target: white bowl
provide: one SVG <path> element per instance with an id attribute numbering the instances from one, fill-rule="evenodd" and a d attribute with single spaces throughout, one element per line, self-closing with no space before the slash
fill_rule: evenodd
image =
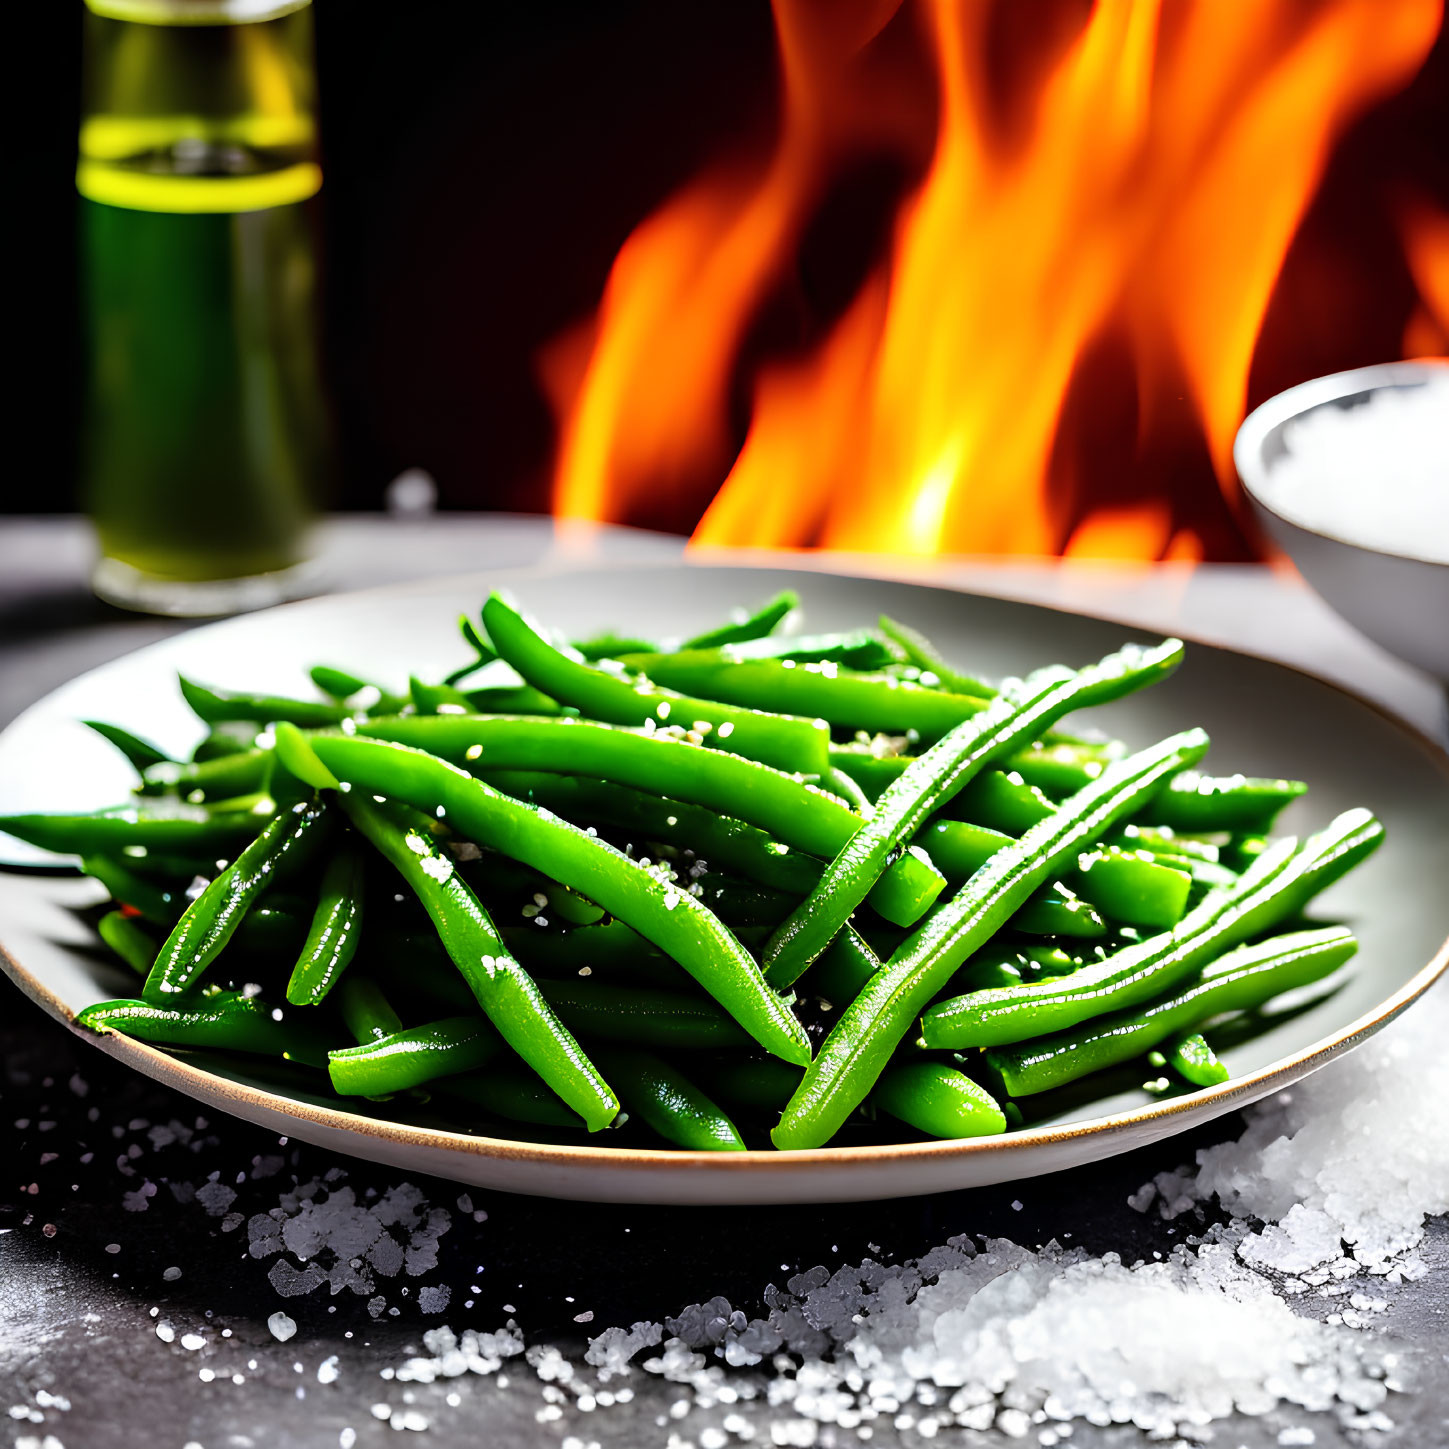
<path id="1" fill-rule="evenodd" d="M 1290 452 L 1285 434 L 1292 424 L 1315 409 L 1359 407 L 1378 391 L 1422 388 L 1446 370 L 1441 363 L 1401 362 L 1366 367 L 1318 378 L 1274 396 L 1249 415 L 1237 434 L 1233 458 L 1246 492 L 1265 531 L 1286 552 L 1315 590 L 1343 617 L 1365 635 L 1399 657 L 1449 682 L 1449 564 L 1403 552 L 1392 552 L 1357 541 L 1346 531 L 1336 534 L 1284 515 L 1275 503 L 1270 475 Z M 1370 480 L 1365 479 L 1364 513 L 1375 507 Z"/>

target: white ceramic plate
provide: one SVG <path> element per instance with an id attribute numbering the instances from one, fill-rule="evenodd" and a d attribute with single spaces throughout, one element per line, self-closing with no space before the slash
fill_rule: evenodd
<path id="1" fill-rule="evenodd" d="M 691 1203 L 826 1202 L 919 1194 L 1039 1175 L 1102 1158 L 1182 1131 L 1287 1085 L 1361 1041 L 1422 993 L 1449 962 L 1449 758 L 1368 704 L 1316 679 L 1260 659 L 1197 644 L 1168 683 L 1096 712 L 1092 721 L 1138 745 L 1196 723 L 1214 737 L 1211 769 L 1307 778 L 1312 792 L 1284 817 L 1284 829 L 1308 831 L 1350 805 L 1367 805 L 1385 819 L 1389 840 L 1370 861 L 1320 899 L 1317 915 L 1351 922 L 1363 945 L 1344 984 L 1226 1054 L 1234 1078 L 1216 1088 L 1155 1101 L 1139 1090 L 1076 1098 L 1027 1130 L 978 1141 L 729 1154 L 530 1144 L 392 1122 L 346 1110 L 333 1099 L 281 1090 L 243 1063 L 176 1057 L 117 1035 L 88 1041 L 181 1091 L 273 1129 L 343 1152 L 467 1183 L 526 1193 L 590 1200 Z M 611 627 L 648 636 L 692 632 L 785 586 L 799 590 L 813 631 L 867 623 L 885 611 L 924 630 L 963 665 L 999 676 L 1057 660 L 1078 663 L 1101 656 L 1134 631 L 1106 621 L 936 588 L 781 570 L 667 565 L 456 579 L 307 601 L 195 630 L 89 672 L 38 703 L 0 735 L 0 812 L 95 807 L 125 798 L 130 771 L 110 748 L 75 721 L 89 716 L 122 724 L 172 750 L 187 749 L 200 733 L 175 688 L 176 671 L 235 688 L 295 692 L 307 689 L 306 666 L 324 661 L 401 686 L 410 671 L 436 678 L 466 658 L 453 626 L 458 613 L 476 609 L 488 584 L 503 582 L 553 626 L 579 633 Z M 134 979 L 104 960 L 74 909 L 101 898 L 92 881 L 32 873 L 0 873 L 0 962 L 25 992 L 63 1023 L 97 1000 L 134 992 Z M 0 835 L 2 853 L 20 859 L 25 850 Z"/>

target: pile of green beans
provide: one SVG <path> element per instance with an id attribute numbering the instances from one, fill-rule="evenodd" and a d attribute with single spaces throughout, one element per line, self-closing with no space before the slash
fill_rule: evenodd
<path id="1" fill-rule="evenodd" d="M 1100 661 L 992 681 L 947 661 L 924 635 L 894 619 L 833 634 L 791 632 L 799 601 L 785 593 L 678 644 L 607 634 L 565 643 L 496 593 L 460 625 L 465 657 L 445 678 L 384 686 L 364 672 L 318 664 L 307 699 L 178 680 L 205 733 L 184 760 L 117 725 L 87 721 L 137 772 L 133 799 L 96 812 L 1 818 L 0 830 L 77 860 L 110 899 L 95 915 L 99 939 L 136 986 L 79 1014 L 81 1027 L 130 1035 L 170 1051 L 260 1055 L 354 1110 L 516 1138 L 566 1143 L 609 1128 L 625 1141 L 699 1151 L 1001 1135 L 1050 1110 L 1053 1090 L 1126 1062 L 1190 1092 L 1228 1080 L 1232 1050 L 1275 996 L 1322 982 L 1355 952 L 1350 931 L 1303 920 L 1313 897 L 1373 852 L 1384 832 L 1368 810 L 1349 811 L 1304 840 L 1269 837 L 1279 812 L 1305 793 L 1301 782 L 1203 774 L 1208 737 L 1193 728 L 1141 747 L 1074 734 L 1069 715 L 1158 683 L 1182 662 L 1181 643 L 1129 644 Z"/>

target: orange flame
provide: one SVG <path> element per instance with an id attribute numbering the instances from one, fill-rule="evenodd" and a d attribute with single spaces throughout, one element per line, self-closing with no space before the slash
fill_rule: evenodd
<path id="1" fill-rule="evenodd" d="M 1421 304 L 1407 323 L 1402 350 L 1407 357 L 1449 354 L 1449 214 L 1441 213 L 1422 203 L 1415 203 L 1406 208 L 1403 220 L 1406 252 L 1410 270 L 1420 294 Z"/>
<path id="2" fill-rule="evenodd" d="M 976 552 L 1198 558 L 1232 521 L 1231 441 L 1243 414 L 1257 337 L 1284 258 L 1340 132 L 1369 103 L 1403 85 L 1425 59 L 1442 21 L 1443 0 L 1275 0 L 1226 5 L 1210 0 L 1098 0 L 1085 23 L 1041 68 L 1011 115 L 993 98 L 989 58 L 996 11 L 987 0 L 920 0 L 895 19 L 893 0 L 775 0 L 784 107 L 776 153 L 764 167 L 725 166 L 689 185 L 631 234 L 615 262 L 581 368 L 551 367 L 562 427 L 554 506 L 561 517 L 628 520 L 646 501 L 716 488 L 693 535 L 702 544 L 814 545 L 913 554 Z M 738 446 L 729 413 L 749 331 L 790 266 L 833 178 L 861 154 L 908 155 L 933 126 L 929 166 L 899 212 L 889 246 L 826 336 L 803 357 L 756 367 L 749 428 Z M 1138 450 L 1180 446 L 1184 395 L 1223 492 L 1206 498 L 1134 494 L 1130 476 L 1097 495 L 1066 421 L 1087 357 L 1104 343 L 1124 348 L 1134 383 Z M 1428 316 L 1443 317 L 1444 232 L 1417 218 L 1406 230 Z M 918 21 L 926 42 L 937 103 L 930 115 L 902 57 L 901 27 Z"/>

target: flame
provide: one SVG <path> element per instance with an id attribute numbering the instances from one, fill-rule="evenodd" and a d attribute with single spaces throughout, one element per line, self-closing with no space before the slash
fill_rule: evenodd
<path id="1" fill-rule="evenodd" d="M 1200 558 L 1235 536 L 1231 443 L 1244 411 L 1256 342 L 1284 259 L 1340 132 L 1371 103 L 1405 84 L 1425 58 L 1442 22 L 1443 0 L 1272 0 L 1226 6 L 1213 0 L 1100 0 L 1064 43 L 1047 28 L 1037 66 L 1005 106 L 993 90 L 990 57 L 1002 12 L 986 0 L 879 1 L 775 0 L 784 99 L 778 143 L 765 163 L 722 165 L 687 186 L 633 232 L 618 255 L 592 328 L 561 342 L 548 371 L 562 423 L 554 508 L 562 518 L 637 520 L 712 493 L 693 536 L 697 544 L 826 546 L 853 550 Z M 834 323 L 800 356 L 755 362 L 747 345 L 834 179 L 862 155 L 928 156 L 884 249 Z M 1093 417 L 1124 394 L 1138 458 L 1207 455 L 1219 482 L 1193 494 L 1141 491 L 1129 459 L 1104 481 L 1092 460 Z M 1444 229 L 1416 213 L 1405 229 L 1427 316 L 1444 318 Z M 732 394 L 747 385 L 752 404 L 742 445 L 731 423 Z M 1104 349 L 1119 361 L 1106 402 L 1094 358 Z"/>
<path id="2" fill-rule="evenodd" d="M 1425 203 L 1415 202 L 1405 208 L 1402 220 L 1407 260 L 1422 302 L 1409 319 L 1403 339 L 1403 353 L 1408 357 L 1449 354 L 1449 214 L 1437 211 Z"/>

